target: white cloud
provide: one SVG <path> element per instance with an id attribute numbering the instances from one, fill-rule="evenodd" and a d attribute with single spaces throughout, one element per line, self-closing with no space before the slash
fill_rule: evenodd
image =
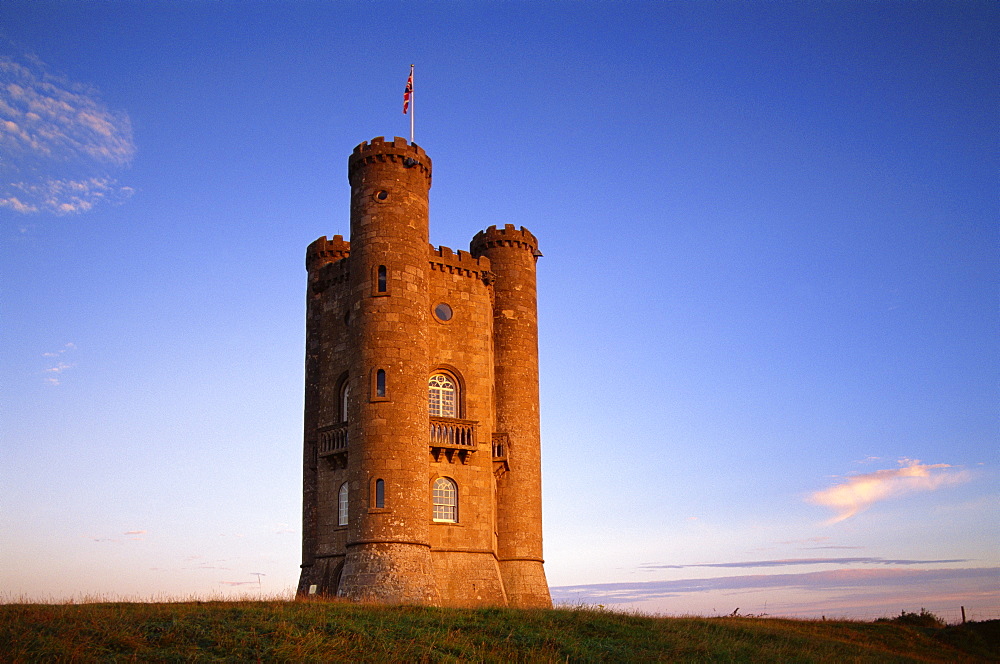
<path id="1" fill-rule="evenodd" d="M 6 207 L 10 208 L 16 212 L 23 213 L 30 213 L 37 212 L 39 208 L 36 206 L 29 203 L 26 203 L 14 196 L 9 196 L 5 198 L 0 198 L 0 207 Z"/>
<path id="2" fill-rule="evenodd" d="M 971 477 L 967 471 L 959 470 L 948 464 L 923 465 L 917 460 L 902 459 L 902 468 L 883 470 L 847 477 L 845 481 L 823 490 L 812 493 L 808 498 L 810 502 L 835 509 L 839 513 L 828 522 L 835 523 L 854 516 L 876 502 L 916 492 L 929 491 L 968 481 Z"/>
<path id="3" fill-rule="evenodd" d="M 75 343 L 69 342 L 57 351 L 53 352 L 48 352 L 42 353 L 42 357 L 57 357 L 70 350 L 76 349 Z"/>
<path id="4" fill-rule="evenodd" d="M 49 376 L 45 378 L 45 382 L 50 385 L 56 386 L 62 384 L 58 376 L 71 368 L 75 367 L 75 363 L 71 363 L 62 361 L 58 361 L 58 362 L 42 371 L 47 374 L 55 374 L 55 376 Z M 42 356 L 48 358 L 56 358 L 60 357 L 68 351 L 76 350 L 76 345 L 70 341 L 60 349 L 53 352 L 43 352 Z"/>
<path id="5" fill-rule="evenodd" d="M 91 177 L 79 180 L 67 179 L 51 179 L 35 182 L 20 181 L 6 184 L 10 191 L 17 191 L 19 196 L 11 196 L 6 199 L 0 199 L 0 206 L 6 206 L 20 212 L 36 212 L 42 208 L 57 215 L 73 214 L 88 211 L 102 201 L 115 202 L 123 200 L 131 196 L 135 192 L 132 188 L 118 185 L 115 179 L 108 177 Z M 21 198 L 34 202 L 28 204 L 23 202 Z"/>
<path id="6" fill-rule="evenodd" d="M 135 153 L 130 120 L 126 113 L 109 110 L 100 100 L 96 90 L 50 73 L 41 61 L 31 56 L 15 59 L 0 55 L 0 151 L 5 157 L 0 164 L 0 206 L 25 215 L 45 211 L 59 215 L 87 212 L 100 202 L 118 202 L 131 195 L 132 189 L 118 184 L 111 172 L 129 165 Z"/>

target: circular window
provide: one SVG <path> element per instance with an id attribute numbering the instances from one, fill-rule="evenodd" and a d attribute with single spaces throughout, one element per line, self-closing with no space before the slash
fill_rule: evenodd
<path id="1" fill-rule="evenodd" d="M 388 192 L 384 190 L 380 190 L 375 194 L 375 198 L 380 201 L 384 201 L 387 200 L 388 196 Z"/>
<path id="2" fill-rule="evenodd" d="M 447 303 L 440 303 L 435 306 L 434 311 L 435 316 L 442 322 L 446 322 L 451 320 L 453 316 L 453 310 Z"/>

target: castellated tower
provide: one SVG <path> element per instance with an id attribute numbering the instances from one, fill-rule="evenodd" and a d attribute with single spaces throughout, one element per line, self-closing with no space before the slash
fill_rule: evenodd
<path id="1" fill-rule="evenodd" d="M 377 138 L 356 147 L 347 164 L 351 190 L 350 239 L 321 237 L 307 248 L 308 274 L 303 499 L 303 560 L 298 594 L 334 595 L 357 600 L 451 606 L 552 606 L 542 564 L 541 502 L 536 285 L 537 239 L 525 229 L 491 227 L 475 235 L 468 253 L 429 245 L 428 195 L 431 182 L 431 161 L 422 148 L 401 138 Z"/>

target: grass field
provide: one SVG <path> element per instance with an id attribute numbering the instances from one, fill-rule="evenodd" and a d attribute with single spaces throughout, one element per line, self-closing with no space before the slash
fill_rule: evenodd
<path id="1" fill-rule="evenodd" d="M 146 603 L 30 604 L 0 604 L 0 662 L 74 661 L 155 662 L 223 661 L 232 662 L 612 662 L 967 662 L 1000 661 L 1000 620 L 949 626 L 919 620 L 878 622 L 814 621 L 746 617 L 684 618 L 651 617 L 591 609 L 524 610 L 507 609 L 451 609 L 371 606 L 319 600 L 305 602 L 271 601 Z"/>

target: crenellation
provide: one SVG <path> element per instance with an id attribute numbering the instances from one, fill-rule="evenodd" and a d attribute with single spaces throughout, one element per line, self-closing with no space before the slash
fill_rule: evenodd
<path id="1" fill-rule="evenodd" d="M 473 256 L 470 252 L 459 250 L 455 253 L 450 247 L 442 246 L 435 248 L 431 244 L 430 269 L 474 279 L 482 280 L 484 274 L 490 271 L 490 260 L 484 256 L 480 257 Z"/>
<path id="2" fill-rule="evenodd" d="M 391 141 L 386 141 L 384 137 L 378 137 L 367 142 L 363 142 L 355 147 L 348 163 L 348 175 L 353 184 L 354 175 L 364 167 L 370 167 L 376 163 L 398 165 L 407 170 L 418 172 L 425 177 L 429 187 L 431 176 L 431 161 L 423 149 L 413 143 L 407 143 L 406 139 L 397 136 Z"/>
<path id="3" fill-rule="evenodd" d="M 473 255 L 481 257 L 487 248 L 501 247 L 516 247 L 531 251 L 533 255 L 538 255 L 538 242 L 536 237 L 523 226 L 519 230 L 512 224 L 507 224 L 500 230 L 495 226 L 491 226 L 475 235 L 470 245 L 470 249 Z"/>
<path id="4" fill-rule="evenodd" d="M 323 236 L 311 243 L 307 249 L 306 256 L 306 264 L 307 270 L 312 271 L 328 263 L 338 261 L 349 256 L 350 252 L 350 242 L 344 241 L 342 235 L 336 235 L 331 239 Z"/>

